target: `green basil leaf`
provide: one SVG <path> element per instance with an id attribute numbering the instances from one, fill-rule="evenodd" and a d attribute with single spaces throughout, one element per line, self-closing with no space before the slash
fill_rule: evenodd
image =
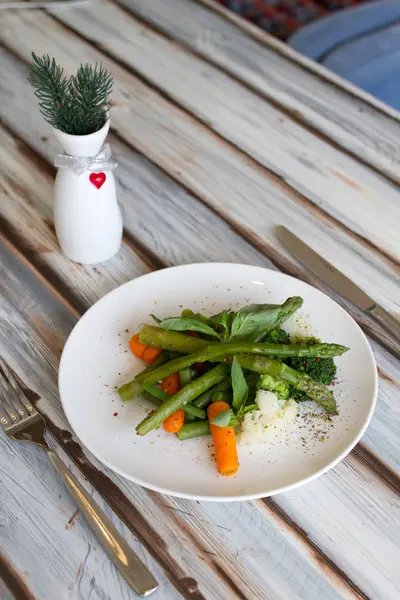
<path id="1" fill-rule="evenodd" d="M 159 325 L 160 328 L 168 330 L 181 331 L 195 331 L 211 336 L 219 338 L 219 334 L 211 327 L 199 319 L 191 317 L 193 318 L 171 318 L 163 320 Z"/>
<path id="2" fill-rule="evenodd" d="M 222 311 L 222 312 L 209 318 L 209 322 L 218 330 L 221 332 L 221 337 L 223 341 L 229 340 L 230 334 L 230 330 L 233 318 L 235 313 L 231 311 Z"/>
<path id="3" fill-rule="evenodd" d="M 234 413 L 231 409 L 227 409 L 220 412 L 210 423 L 219 427 L 231 427 L 238 426 L 239 422 Z"/>
<path id="4" fill-rule="evenodd" d="M 281 305 L 263 304 L 252 304 L 238 311 L 233 319 L 231 329 L 231 339 L 246 338 L 260 331 L 267 331 L 276 327 L 279 322 L 279 317 L 281 309 Z"/>
<path id="5" fill-rule="evenodd" d="M 248 396 L 249 390 L 248 386 L 241 367 L 238 361 L 236 355 L 233 358 L 231 369 L 231 374 L 233 393 L 233 398 L 232 407 L 237 413 L 240 409 L 246 402 Z"/>

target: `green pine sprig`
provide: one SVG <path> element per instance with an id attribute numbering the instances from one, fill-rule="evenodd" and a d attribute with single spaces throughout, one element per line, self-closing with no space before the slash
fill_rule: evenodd
<path id="1" fill-rule="evenodd" d="M 69 78 L 65 76 L 63 68 L 47 55 L 39 57 L 33 53 L 28 80 L 35 89 L 35 94 L 39 101 L 39 108 L 46 121 L 56 128 L 66 133 L 76 135 L 86 135 L 99 130 L 105 123 L 110 102 L 113 83 L 113 78 L 102 65 L 81 64 L 76 73 Z"/>

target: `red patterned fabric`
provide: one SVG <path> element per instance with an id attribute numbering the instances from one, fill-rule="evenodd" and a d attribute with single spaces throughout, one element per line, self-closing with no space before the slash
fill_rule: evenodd
<path id="1" fill-rule="evenodd" d="M 270 33 L 284 40 L 293 33 L 296 29 L 313 20 L 336 10 L 363 3 L 367 0 L 214 0 L 221 4 Z"/>

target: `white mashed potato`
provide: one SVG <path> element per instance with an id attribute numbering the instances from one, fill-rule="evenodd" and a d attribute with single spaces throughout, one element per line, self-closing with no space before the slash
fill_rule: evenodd
<path id="1" fill-rule="evenodd" d="M 297 403 L 291 399 L 284 401 L 279 400 L 275 394 L 271 392 L 263 390 L 258 390 L 256 397 L 256 402 L 258 409 L 246 414 L 241 425 L 239 440 L 241 445 L 267 443 L 279 438 L 286 429 L 287 425 L 295 420 L 298 409 Z"/>

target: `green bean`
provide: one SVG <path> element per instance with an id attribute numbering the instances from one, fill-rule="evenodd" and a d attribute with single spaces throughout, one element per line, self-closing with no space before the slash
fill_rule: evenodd
<path id="1" fill-rule="evenodd" d="M 197 376 L 197 370 L 192 367 L 188 367 L 183 369 L 182 368 L 179 372 L 180 382 L 180 387 L 182 388 L 186 386 L 189 382 Z"/>
<path id="2" fill-rule="evenodd" d="M 157 406 L 161 406 L 162 402 L 162 401 L 148 392 L 146 391 L 142 391 L 141 396 L 142 394 L 142 397 L 153 404 L 154 404 Z"/>
<path id="3" fill-rule="evenodd" d="M 176 394 L 167 400 L 153 413 L 148 416 L 135 428 L 139 435 L 144 435 L 161 425 L 162 422 L 175 412 L 185 406 L 206 390 L 223 380 L 227 375 L 229 368 L 225 365 L 218 365 L 183 388 Z"/>
<path id="4" fill-rule="evenodd" d="M 230 390 L 232 386 L 231 379 L 232 378 L 228 377 L 213 387 L 202 394 L 193 401 L 193 405 L 194 405 L 200 408 L 206 408 L 211 402 L 213 393 L 222 392 Z"/>
<path id="5" fill-rule="evenodd" d="M 226 392 L 218 391 L 220 392 L 216 392 L 213 394 L 211 399 L 212 403 L 219 401 L 222 401 L 228 403 L 226 404 L 231 404 L 232 402 L 232 393 L 230 392 Z"/>
<path id="6" fill-rule="evenodd" d="M 197 407 L 193 406 L 194 405 L 190 403 L 182 407 L 183 411 L 189 415 L 194 417 L 198 419 L 204 419 L 206 416 L 206 411 Z"/>
<path id="7" fill-rule="evenodd" d="M 185 413 L 184 420 L 185 424 L 195 422 L 193 421 L 198 421 L 198 419 L 192 415 Z"/>
<path id="8" fill-rule="evenodd" d="M 193 423 L 189 423 L 184 425 L 176 434 L 180 441 L 184 441 L 193 438 L 198 437 L 205 436 L 210 434 L 210 428 L 208 420 L 204 420 L 200 421 L 197 421 Z"/>
<path id="9" fill-rule="evenodd" d="M 145 393 L 152 396 L 153 398 L 157 399 L 158 406 L 167 401 L 170 397 L 167 393 L 162 390 L 151 384 L 147 383 L 143 384 L 144 392 L 142 392 L 142 396 Z M 185 413 L 194 417 L 198 419 L 204 419 L 206 416 L 206 411 L 189 403 L 188 405 L 184 406 L 183 409 Z"/>
<path id="10" fill-rule="evenodd" d="M 169 397 L 169 395 L 165 392 L 159 388 L 152 384 L 146 383 L 144 383 L 143 386 L 144 391 L 156 398 L 162 403 L 166 401 Z"/>

